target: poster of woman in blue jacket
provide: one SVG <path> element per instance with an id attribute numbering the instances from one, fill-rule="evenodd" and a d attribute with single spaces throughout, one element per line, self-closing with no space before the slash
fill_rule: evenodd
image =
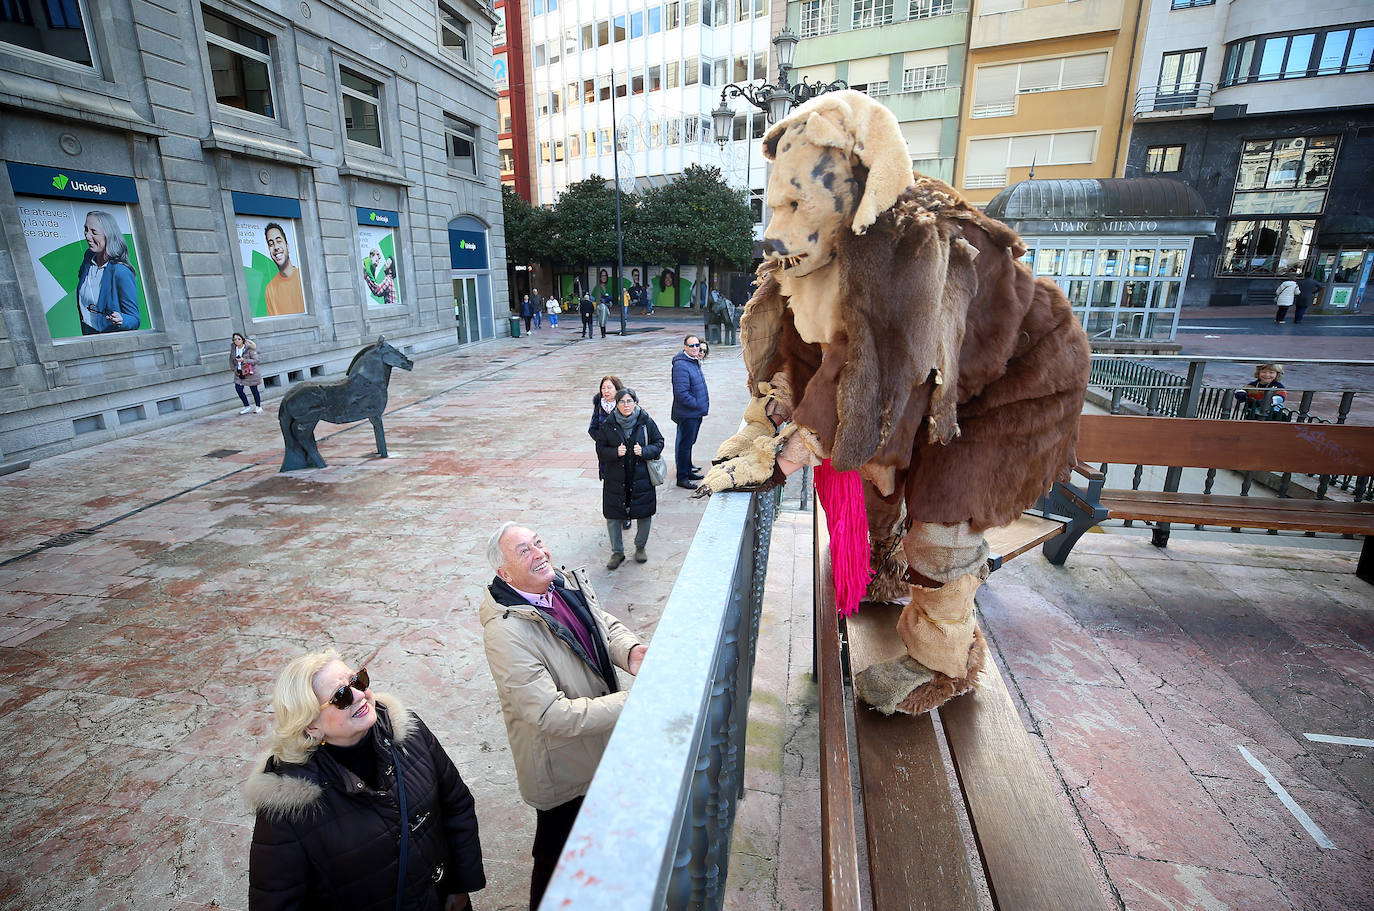
<path id="1" fill-rule="evenodd" d="M 59 340 L 152 329 L 133 235 L 128 207 L 61 199 L 17 196 L 18 209 L 50 337 Z"/>
<path id="2" fill-rule="evenodd" d="M 135 274 L 129 261 L 128 248 L 122 232 L 112 216 L 103 211 L 93 210 L 86 213 L 84 235 L 88 248 L 78 272 L 77 303 L 82 335 L 91 335 L 109 332 L 136 330 L 141 324 Z"/>

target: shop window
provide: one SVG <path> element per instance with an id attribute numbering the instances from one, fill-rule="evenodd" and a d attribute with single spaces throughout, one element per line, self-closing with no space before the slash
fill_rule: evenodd
<path id="1" fill-rule="evenodd" d="M 0 0 L 0 41 L 9 44 L 86 66 L 93 66 L 92 48 L 84 26 L 82 4 L 77 0 L 47 0 L 41 5 L 45 15 L 36 21 L 30 0 Z"/>
<path id="2" fill-rule="evenodd" d="M 477 143 L 478 131 L 476 126 L 455 116 L 446 113 L 444 117 L 445 123 L 446 142 L 448 149 L 448 164 L 450 169 L 466 176 L 477 176 Z"/>
<path id="3" fill-rule="evenodd" d="M 1219 261 L 1219 275 L 1285 275 L 1303 272 L 1310 250 L 1316 223 L 1315 219 L 1270 218 L 1233 220 L 1227 226 L 1225 247 Z"/>
<path id="4" fill-rule="evenodd" d="M 1165 145 L 1161 146 L 1151 146 L 1146 149 L 1145 173 L 1150 174 L 1180 172 L 1184 149 L 1184 145 Z"/>
<path id="5" fill-rule="evenodd" d="M 451 6 L 441 0 L 437 5 L 441 48 L 465 61 L 469 60 L 469 45 L 471 24 Z"/>
<path id="6" fill-rule="evenodd" d="M 383 149 L 383 142 L 379 116 L 381 92 L 380 84 L 346 68 L 340 68 L 339 74 L 344 115 L 345 134 L 348 140 Z"/>
<path id="7" fill-rule="evenodd" d="M 202 7 L 207 53 L 216 100 L 218 104 L 270 118 L 275 118 L 272 81 L 273 66 L 271 40 L 268 35 L 232 20 L 209 8 Z M 0 2 L 0 7 L 9 6 Z"/>

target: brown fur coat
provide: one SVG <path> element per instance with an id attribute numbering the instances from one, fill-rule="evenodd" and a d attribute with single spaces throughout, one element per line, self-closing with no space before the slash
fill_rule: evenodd
<path id="1" fill-rule="evenodd" d="M 823 350 L 799 337 L 769 262 L 759 269 L 759 285 L 743 317 L 742 331 L 751 388 L 784 370 L 796 392 L 793 419 L 818 434 L 838 471 L 860 468 L 886 499 L 904 494 L 910 521 L 951 524 L 968 521 L 975 532 L 1010 522 L 1069 471 L 1090 363 L 1088 340 L 1059 288 L 1016 260 L 1026 249 L 1012 230 L 977 211 L 942 181 L 917 175 L 917 182 L 862 235 L 847 234 L 840 241 L 843 334 Z"/>

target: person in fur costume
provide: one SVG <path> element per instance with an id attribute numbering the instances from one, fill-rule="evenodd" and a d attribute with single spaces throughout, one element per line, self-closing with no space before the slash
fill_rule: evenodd
<path id="1" fill-rule="evenodd" d="M 774 162 L 766 194 L 771 214 L 755 293 L 744 311 L 741 333 L 752 396 L 743 430 L 723 445 L 701 492 L 764 487 L 803 465 L 816 466 L 818 495 L 828 474 L 848 480 L 849 500 L 861 517 L 857 534 L 865 564 L 871 547 L 881 566 L 868 595 L 906 602 L 897 625 L 908 655 L 865 669 L 856 678 L 858 693 L 875 709 L 920 714 L 973 687 L 987 654 L 974 615 L 974 595 L 988 573 L 984 530 L 1011 522 L 1069 471 L 1090 364 L 1090 347 L 1061 290 L 1017 260 L 1027 249 L 1012 230 L 979 212 L 944 182 L 914 173 L 898 123 L 889 110 L 858 92 L 842 90 L 815 98 L 774 126 L 764 138 L 764 154 Z M 869 569 L 849 598 L 841 588 L 837 560 L 837 601 L 845 613 L 857 607 Z"/>

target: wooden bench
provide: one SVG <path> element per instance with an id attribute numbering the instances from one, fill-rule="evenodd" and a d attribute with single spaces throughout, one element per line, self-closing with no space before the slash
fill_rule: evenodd
<path id="1" fill-rule="evenodd" d="M 1056 483 L 1038 507 L 1044 518 L 1065 522 L 1064 534 L 1044 542 L 1043 553 L 1054 565 L 1062 565 L 1082 535 L 1108 518 L 1157 522 L 1152 540 L 1158 547 L 1167 545 L 1169 523 L 1324 532 L 1366 536 L 1356 575 L 1374 584 L 1374 503 L 1310 499 L 1253 497 L 1177 491 L 1182 468 L 1211 468 L 1242 472 L 1260 472 L 1367 477 L 1374 474 L 1374 427 L 1085 414 L 1080 417 L 1076 473 L 1086 479 L 1086 485 Z M 1162 491 L 1105 488 L 1104 465 L 1160 466 L 1169 468 Z"/>
<path id="2" fill-rule="evenodd" d="M 860 911 L 863 891 L 858 859 L 862 843 L 872 909 L 967 911 L 979 908 L 983 881 L 995 908 L 1022 911 L 1099 911 L 1109 905 L 1082 847 L 1061 787 L 1050 778 L 1044 761 L 1029 738 L 991 655 L 977 690 L 922 716 L 884 716 L 850 698 L 848 672 L 905 652 L 895 632 L 897 606 L 867 604 L 845 621 L 836 612 L 825 523 L 818 504 L 816 531 L 815 594 L 820 718 L 823 907 L 829 911 Z M 1028 539 L 1062 530 L 1061 523 L 1029 523 L 1002 537 L 1024 551 Z M 856 761 L 861 785 L 857 795 L 851 783 Z M 1010 556 L 993 545 L 998 564 Z M 936 726 L 940 727 L 949 752 L 942 748 Z"/>

